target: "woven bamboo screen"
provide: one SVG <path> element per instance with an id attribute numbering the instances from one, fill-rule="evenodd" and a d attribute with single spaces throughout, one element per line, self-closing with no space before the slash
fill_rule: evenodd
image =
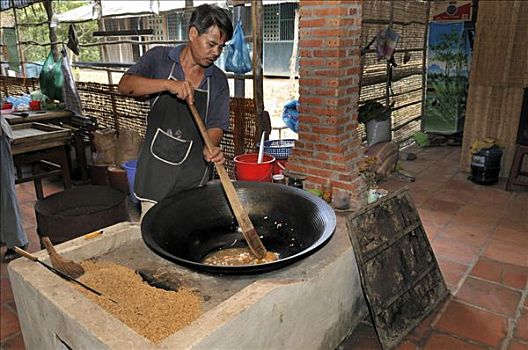
<path id="1" fill-rule="evenodd" d="M 117 91 L 117 86 L 97 83 L 77 83 L 78 89 L 83 106 L 83 114 L 96 117 L 99 127 L 112 127 L 118 130 L 125 128 L 139 131 L 143 137 L 146 129 L 146 120 L 149 110 L 149 104 L 147 99 L 136 99 L 120 95 Z M 245 153 L 254 150 L 258 133 L 257 127 L 256 110 L 254 100 L 242 98 L 231 98 L 230 107 L 229 130 L 225 132 L 221 144 L 226 160 L 226 168 L 230 176 L 234 177 L 234 164 L 233 159 L 236 155 Z"/>
<path id="2" fill-rule="evenodd" d="M 467 102 L 462 153 L 460 164 L 462 170 L 470 171 L 470 156 L 469 149 L 472 143 L 479 139 L 490 137 L 498 140 L 499 145 L 503 147 L 503 156 L 500 177 L 507 177 L 512 163 L 515 150 L 517 131 L 519 126 L 524 88 L 528 87 L 528 42 L 526 38 L 526 28 L 528 28 L 528 2 L 520 0 L 513 1 L 480 1 L 477 16 L 477 30 L 475 39 Z"/>
<path id="3" fill-rule="evenodd" d="M 144 137 L 146 128 L 146 120 L 149 110 L 149 104 L 147 99 L 138 99 L 122 96 L 117 91 L 117 85 L 112 85 L 96 83 L 76 82 L 77 87 L 81 100 L 84 115 L 96 118 L 99 128 L 113 128 L 118 131 L 122 129 L 129 129 L 137 131 Z M 255 103 L 253 99 L 240 98 L 232 97 L 230 101 L 229 131 L 225 132 L 221 144 L 226 160 L 226 168 L 230 176 L 234 179 L 234 164 L 233 159 L 236 155 L 255 151 L 259 133 L 257 124 Z M 38 79 L 27 79 L 7 77 L 2 76 L 2 92 L 6 95 L 18 95 L 31 92 L 39 88 Z"/>
<path id="4" fill-rule="evenodd" d="M 35 78 L 29 78 L 27 79 L 12 77 L 0 75 L 2 90 L 2 96 L 18 96 L 24 94 L 28 94 L 35 90 L 39 88 L 39 80 Z"/>
<path id="5" fill-rule="evenodd" d="M 376 0 L 376 1 L 363 1 L 362 45 L 363 49 L 382 29 L 387 27 L 390 21 L 392 8 L 392 27 L 400 36 L 394 57 L 398 66 L 393 69 L 392 88 L 394 95 L 390 96 L 389 103 L 395 102 L 394 110 L 392 116 L 393 140 L 397 142 L 401 142 L 411 137 L 413 133 L 420 130 L 420 122 L 422 102 L 422 76 L 423 70 L 424 36 L 426 25 L 426 6 L 424 2 L 413 0 L 400 1 Z M 377 61 L 374 43 L 362 58 L 363 68 L 361 83 L 360 106 L 369 101 L 376 101 L 386 106 L 387 64 L 385 60 Z M 405 53 L 412 55 L 407 63 L 402 63 Z M 360 125 L 359 130 L 363 138 L 365 137 L 364 125 Z"/>

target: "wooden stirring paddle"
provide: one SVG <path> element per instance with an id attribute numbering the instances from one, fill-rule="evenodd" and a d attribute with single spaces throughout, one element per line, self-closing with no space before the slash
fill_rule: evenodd
<path id="1" fill-rule="evenodd" d="M 235 189 L 227 173 L 223 164 L 214 163 L 224 190 L 227 196 L 229 203 L 246 241 L 251 251 L 257 258 L 261 259 L 265 257 L 267 252 L 250 219 L 243 207 L 239 199 Z M 188 103 L 190 110 L 208 150 L 212 152 L 214 147 L 207 132 L 205 125 L 198 112 L 193 104 Z"/>

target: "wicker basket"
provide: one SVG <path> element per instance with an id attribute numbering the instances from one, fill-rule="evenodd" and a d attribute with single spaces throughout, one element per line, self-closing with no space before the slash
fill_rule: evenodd
<path id="1" fill-rule="evenodd" d="M 296 139 L 283 139 L 279 140 L 272 140 L 264 141 L 264 153 L 274 156 L 277 160 L 283 160 L 287 159 L 291 153 L 291 151 L 295 144 Z M 260 141 L 257 145 L 258 150 L 260 146 Z"/>

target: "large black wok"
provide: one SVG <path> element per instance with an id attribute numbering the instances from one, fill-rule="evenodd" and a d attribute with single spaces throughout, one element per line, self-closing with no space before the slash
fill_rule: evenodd
<path id="1" fill-rule="evenodd" d="M 263 243 L 267 250 L 280 253 L 279 260 L 266 264 L 235 266 L 220 266 L 208 265 L 201 263 L 206 255 L 222 248 L 234 248 L 247 246 L 243 239 L 222 187 L 219 182 L 213 182 L 204 187 L 185 191 L 168 197 L 159 202 L 145 215 L 141 227 L 143 240 L 155 253 L 171 261 L 198 270 L 216 273 L 231 274 L 243 274 L 265 272 L 283 267 L 309 255 L 329 240 L 335 229 L 336 221 L 335 213 L 328 204 L 321 199 L 305 191 L 292 187 L 270 183 L 252 182 L 233 182 L 237 193 Z"/>

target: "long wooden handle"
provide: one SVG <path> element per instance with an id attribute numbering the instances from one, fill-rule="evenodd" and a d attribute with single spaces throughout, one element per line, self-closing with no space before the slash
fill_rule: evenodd
<path id="1" fill-rule="evenodd" d="M 35 256 L 17 247 L 14 247 L 15 252 L 29 259 L 30 260 L 34 261 L 38 261 L 38 258 Z"/>
<path id="2" fill-rule="evenodd" d="M 246 241 L 252 252 L 257 258 L 261 259 L 265 256 L 267 251 L 259 237 L 248 215 L 244 209 L 239 199 L 235 189 L 227 173 L 223 164 L 214 163 L 229 202 Z M 213 151 L 214 146 L 208 135 L 205 125 L 194 105 L 189 103 L 189 107 L 192 115 L 204 140 L 206 146 L 211 154 Z"/>
<path id="3" fill-rule="evenodd" d="M 59 255 L 58 254 L 55 249 L 50 240 L 49 237 L 42 237 L 42 240 L 48 253 L 50 256 L 54 254 L 57 255 Z"/>

